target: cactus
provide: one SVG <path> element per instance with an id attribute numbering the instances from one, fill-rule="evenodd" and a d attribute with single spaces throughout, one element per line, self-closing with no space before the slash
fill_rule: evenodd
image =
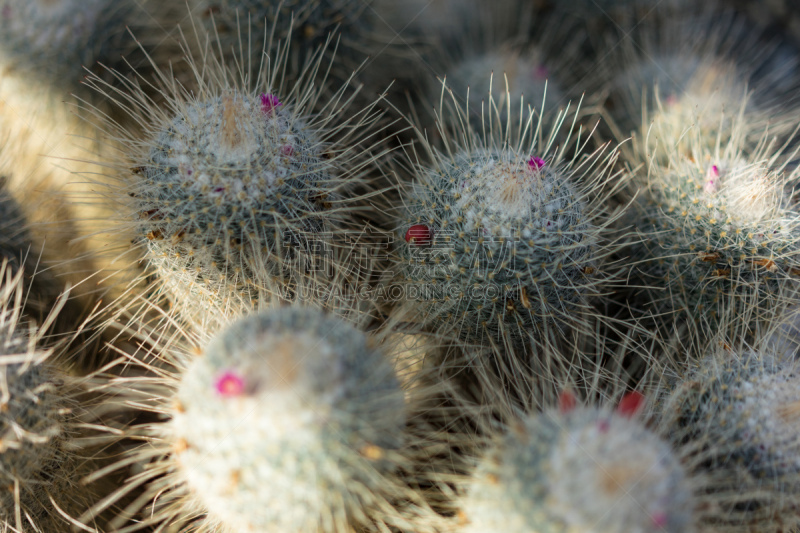
<path id="1" fill-rule="evenodd" d="M 181 406 L 171 423 L 174 442 L 181 442 L 183 451 L 175 457 L 190 489 L 205 505 L 211 515 L 233 530 L 320 531 L 347 531 L 347 522 L 361 515 L 361 507 L 376 499 L 381 492 L 382 450 L 402 445 L 405 414 L 403 395 L 390 364 L 367 346 L 365 337 L 344 323 L 310 310 L 286 309 L 239 320 L 210 343 L 204 353 L 186 369 L 175 399 Z"/>
<path id="2" fill-rule="evenodd" d="M 606 178 L 614 153 L 601 160 L 599 151 L 587 158 L 566 154 L 569 139 L 561 148 L 553 149 L 554 139 L 568 111 L 559 116 L 546 143 L 529 131 L 517 145 L 502 139 L 499 133 L 482 141 L 468 128 L 449 137 L 446 153 L 429 146 L 431 163 L 415 166 L 416 183 L 407 191 L 399 230 L 401 271 L 404 278 L 407 310 L 420 323 L 446 335 L 455 334 L 467 340 L 541 337 L 547 332 L 580 322 L 587 310 L 587 302 L 607 276 L 598 272 L 609 249 L 602 236 L 607 224 L 602 208 L 602 195 L 593 196 L 596 184 Z M 456 138 L 468 141 L 461 145 Z"/>
<path id="3" fill-rule="evenodd" d="M 209 314 L 205 310 L 223 308 L 230 316 L 259 306 L 259 299 L 294 299 L 299 286 L 319 277 L 323 286 L 331 269 L 335 271 L 350 229 L 365 231 L 359 218 L 364 196 L 369 194 L 373 155 L 365 140 L 374 134 L 376 116 L 371 106 L 351 115 L 347 101 L 341 101 L 346 86 L 322 102 L 325 81 L 320 89 L 313 84 L 313 73 L 287 89 L 279 77 L 287 55 L 276 57 L 268 79 L 254 93 L 240 88 L 217 57 L 207 50 L 202 64 L 192 58 L 200 91 L 190 96 L 176 88 L 168 95 L 170 114 L 156 107 L 133 85 L 124 100 L 131 115 L 147 129 L 142 142 L 135 131 L 117 130 L 120 136 L 131 141 L 117 163 L 119 171 L 107 194 L 116 201 L 123 218 L 119 225 L 132 229 L 162 287 L 187 319 Z M 306 64 L 305 72 L 318 72 L 322 55 Z M 165 85 L 171 83 L 168 73 L 162 73 Z M 98 79 L 92 79 L 96 89 L 103 90 Z"/>
<path id="4" fill-rule="evenodd" d="M 399 471 L 433 479 L 426 471 L 434 461 L 430 443 L 436 441 L 435 434 L 406 429 L 419 424 L 409 421 L 405 387 L 401 387 L 390 360 L 370 345 L 382 338 L 368 338 L 352 325 L 310 307 L 293 306 L 239 318 L 205 344 L 203 351 L 191 355 L 175 343 L 159 348 L 162 362 L 175 367 L 143 386 L 141 379 L 123 384 L 131 401 L 170 415 L 169 421 L 131 428 L 130 435 L 147 435 L 148 445 L 132 451 L 119 461 L 122 468 L 141 458 L 146 470 L 120 489 L 120 495 L 147 482 L 142 504 L 150 498 L 151 506 L 143 511 L 142 522 L 154 526 L 225 532 L 246 531 L 349 532 L 358 527 L 393 528 L 409 532 L 434 532 L 443 519 L 433 512 L 410 480 L 401 479 Z M 126 511 L 111 524 L 114 528 L 126 523 L 130 516 Z M 453 459 L 446 457 L 437 461 L 449 466 Z M 358 312 L 350 318 L 364 319 Z"/>
<path id="5" fill-rule="evenodd" d="M 0 481 L 5 489 L 0 492 L 0 531 L 65 531 L 79 513 L 83 513 L 109 489 L 105 482 L 86 485 L 80 483 L 83 477 L 102 466 L 103 448 L 115 439 L 102 430 L 95 391 L 90 384 L 91 379 L 75 378 L 66 371 L 61 358 L 64 343 L 47 342 L 46 335 L 67 299 L 67 292 L 54 304 L 44 322 L 38 326 L 26 323 L 23 313 L 25 279 L 23 269 L 13 274 L 5 260 L 0 267 L 0 376 L 3 385 L 0 400 L 0 430 L 2 437 L 0 448 Z M 92 519 L 99 525 L 98 516 L 92 515 Z"/>
<path id="6" fill-rule="evenodd" d="M 627 39 L 617 54 L 617 73 L 605 84 L 610 95 L 609 106 L 615 135 L 620 139 L 628 137 L 631 130 L 637 130 L 636 152 L 630 159 L 634 164 L 655 162 L 664 165 L 673 154 L 678 152 L 697 157 L 692 150 L 712 150 L 719 144 L 724 146 L 736 135 L 746 140 L 741 149 L 749 154 L 755 152 L 764 133 L 786 137 L 794 128 L 792 121 L 784 118 L 776 100 L 792 93 L 798 81 L 793 72 L 794 60 L 786 61 L 774 43 L 764 42 L 750 22 L 729 13 L 701 8 L 701 12 L 687 18 L 678 10 L 654 26 L 652 33 L 642 30 L 642 45 L 633 45 Z M 758 55 L 749 54 L 749 48 L 762 48 Z"/>
<path id="7" fill-rule="evenodd" d="M 694 532 L 692 485 L 677 456 L 657 434 L 647 429 L 636 415 L 643 398 L 635 392 L 625 396 L 615 412 L 602 408 L 576 406 L 575 396 L 565 393 L 561 396 L 559 410 L 550 410 L 511 424 L 509 431 L 495 442 L 480 460 L 462 502 L 461 520 L 463 533 L 500 533 L 591 531 L 606 533 Z"/>
<path id="8" fill-rule="evenodd" d="M 797 295 L 798 257 L 800 250 L 800 218 L 784 188 L 796 178 L 778 161 L 779 153 L 770 159 L 758 153 L 751 161 L 738 150 L 742 142 L 735 139 L 722 150 L 710 152 L 695 148 L 695 160 L 676 155 L 668 168 L 652 166 L 647 187 L 648 195 L 636 206 L 634 223 L 640 239 L 629 248 L 630 257 L 638 259 L 635 269 L 646 288 L 647 301 L 639 300 L 651 312 L 697 325 L 697 333 L 706 337 L 723 324 L 737 334 L 753 333 L 754 328 L 765 328 L 784 311 Z"/>
<path id="9" fill-rule="evenodd" d="M 703 521 L 726 532 L 759 531 L 764 533 L 794 530 L 800 523 L 797 511 L 800 501 L 800 445 L 797 438 L 797 430 L 800 419 L 800 393 L 797 361 L 793 359 L 780 359 L 767 350 L 731 349 L 726 346 L 711 355 L 690 365 L 688 371 L 665 398 L 662 415 L 674 445 L 688 449 L 698 458 L 696 468 L 710 480 L 705 489 L 716 502 Z"/>

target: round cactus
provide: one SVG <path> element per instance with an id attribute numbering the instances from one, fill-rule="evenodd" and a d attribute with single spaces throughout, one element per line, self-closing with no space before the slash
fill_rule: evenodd
<path id="1" fill-rule="evenodd" d="M 299 289 L 337 275 L 337 254 L 349 253 L 344 244 L 353 228 L 356 236 L 366 231 L 360 217 L 364 195 L 371 194 L 367 177 L 373 160 L 371 148 L 365 141 L 373 134 L 376 117 L 371 107 L 352 114 L 341 100 L 345 87 L 333 94 L 328 102 L 320 102 L 322 88 L 307 78 L 287 89 L 277 77 L 286 56 L 276 57 L 274 75 L 255 92 L 246 91 L 230 80 L 225 66 L 210 52 L 196 68 L 200 90 L 191 96 L 177 89 L 168 96 L 170 113 L 155 107 L 134 87 L 124 100 L 132 116 L 145 127 L 143 140 L 133 131 L 118 129 L 119 137 L 130 140 L 119 162 L 119 172 L 102 201 L 115 200 L 124 226 L 134 231 L 157 278 L 184 317 L 194 319 L 210 307 L 232 314 L 258 307 L 260 299 L 294 299 Z M 321 56 L 306 66 L 316 72 Z"/>
<path id="2" fill-rule="evenodd" d="M 364 509 L 380 502 L 382 491 L 389 488 L 383 475 L 391 466 L 384 453 L 403 444 L 405 417 L 404 396 L 390 363 L 378 352 L 368 347 L 366 337 L 345 323 L 310 309 L 287 308 L 238 320 L 209 343 L 203 354 L 191 362 L 183 375 L 175 400 L 178 406 L 170 423 L 171 439 L 176 445 L 175 464 L 195 498 L 202 502 L 212 518 L 234 531 L 348 531 L 349 522 L 364 520 Z"/>
<path id="3" fill-rule="evenodd" d="M 98 525 L 100 520 L 89 509 L 99 498 L 97 490 L 109 490 L 105 483 L 84 485 L 75 490 L 79 480 L 101 466 L 103 453 L 101 447 L 109 444 L 108 434 L 96 430 L 103 424 L 95 413 L 96 399 L 87 381 L 70 376 L 59 360 L 57 349 L 62 348 L 61 344 L 47 346 L 45 335 L 65 302 L 66 294 L 54 305 L 44 323 L 38 327 L 23 321 L 24 288 L 27 284 L 22 269 L 13 275 L 4 261 L 0 266 L 0 379 L 3 385 L 0 400 L 0 431 L 3 436 L 0 446 L 0 481 L 5 489 L 0 492 L 0 531 L 65 531 L 79 514 L 88 513 Z"/>
<path id="4" fill-rule="evenodd" d="M 797 438 L 797 429 L 800 422 L 800 376 L 796 360 L 778 358 L 767 352 L 748 350 L 731 350 L 727 348 L 692 365 L 665 401 L 662 414 L 670 431 L 670 437 L 677 445 L 691 449 L 698 458 L 695 462 L 710 481 L 707 490 L 716 499 L 715 512 L 709 513 L 706 519 L 717 526 L 725 525 L 725 531 L 751 531 L 776 532 L 790 530 L 800 525 L 797 509 L 800 504 L 800 445 Z"/>
<path id="5" fill-rule="evenodd" d="M 462 503 L 461 519 L 464 533 L 501 533 L 593 531 L 605 533 L 689 532 L 694 530 L 694 521 L 691 484 L 678 458 L 667 442 L 646 428 L 636 415 L 642 399 L 638 392 L 624 397 L 616 412 L 598 408 L 578 407 L 573 396 L 561 395 L 559 411 L 548 411 L 517 423 L 487 451 L 474 473 Z"/>
<path id="6" fill-rule="evenodd" d="M 469 141 L 465 146 L 450 140 L 447 153 L 430 148 L 431 164 L 420 164 L 415 167 L 416 182 L 404 198 L 405 207 L 399 228 L 401 265 L 408 309 L 415 319 L 438 331 L 474 340 L 504 336 L 520 339 L 577 323 L 587 310 L 587 301 L 605 277 L 598 270 L 608 252 L 602 234 L 606 226 L 601 197 L 591 195 L 598 180 L 605 179 L 612 155 L 601 162 L 597 152 L 587 159 L 565 157 L 565 148 L 551 151 L 552 136 L 557 134 L 561 121 L 557 121 L 547 144 L 527 136 L 516 146 L 494 139 L 479 140 L 469 131 L 458 134 Z"/>
<path id="7" fill-rule="evenodd" d="M 735 149 L 739 145 L 733 140 L 724 151 L 715 157 L 699 148 L 696 152 L 707 156 L 694 159 L 674 157 L 669 168 L 653 167 L 648 182 L 648 194 L 634 211 L 638 242 L 629 249 L 648 299 L 641 302 L 648 310 L 699 325 L 698 333 L 716 331 L 722 323 L 738 335 L 769 323 L 783 312 L 797 293 L 799 272 L 797 266 L 800 249 L 800 218 L 783 188 L 795 178 L 785 174 L 782 166 L 771 167 L 775 159 L 750 163 Z"/>
<path id="8" fill-rule="evenodd" d="M 330 206 L 337 201 L 338 168 L 329 162 L 315 132 L 272 94 L 250 95 L 235 92 L 192 103 L 156 136 L 146 161 L 138 167 L 139 177 L 133 188 L 140 220 L 137 231 L 146 242 L 148 255 L 162 276 L 172 276 L 171 272 L 193 271 L 213 284 L 230 277 L 232 283 L 245 285 L 245 292 L 260 283 L 265 285 L 269 276 L 282 277 L 281 269 L 290 268 L 301 257 L 291 257 L 293 253 L 308 259 L 312 237 L 334 227 L 337 211 Z"/>

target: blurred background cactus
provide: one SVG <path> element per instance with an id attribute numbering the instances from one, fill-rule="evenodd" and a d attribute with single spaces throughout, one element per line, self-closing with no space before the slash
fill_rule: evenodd
<path id="1" fill-rule="evenodd" d="M 800 214 L 797 195 L 800 118 L 800 10 L 791 2 L 652 0 L 557 1 L 229 0 L 149 1 L 0 0 L 0 468 L 0 532 L 187 533 L 557 533 L 800 533 L 800 414 L 797 311 L 800 307 Z"/>

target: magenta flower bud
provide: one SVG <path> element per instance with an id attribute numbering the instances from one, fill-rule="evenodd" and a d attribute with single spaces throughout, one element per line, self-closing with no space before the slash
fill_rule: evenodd
<path id="1" fill-rule="evenodd" d="M 272 94 L 261 94 L 261 106 L 263 114 L 269 114 L 273 113 L 275 108 L 282 105 L 278 97 Z"/>
<path id="2" fill-rule="evenodd" d="M 242 395 L 244 391 L 244 379 L 233 371 L 226 371 L 216 380 L 215 387 L 217 391 L 221 396 L 228 397 L 233 397 Z"/>
<path id="3" fill-rule="evenodd" d="M 528 165 L 534 170 L 539 170 L 545 166 L 545 161 L 541 158 L 534 156 L 532 156 L 528 162 Z"/>

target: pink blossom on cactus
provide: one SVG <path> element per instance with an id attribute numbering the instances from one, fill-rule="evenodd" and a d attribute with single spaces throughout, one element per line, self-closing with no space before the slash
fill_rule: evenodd
<path id="1" fill-rule="evenodd" d="M 270 114 L 274 112 L 275 108 L 282 105 L 278 97 L 272 94 L 261 94 L 261 109 L 264 114 Z"/>
<path id="2" fill-rule="evenodd" d="M 533 156 L 529 159 L 528 164 L 532 170 L 539 170 L 545 166 L 545 161 L 541 158 L 534 156 Z"/>
<path id="3" fill-rule="evenodd" d="M 244 378 L 232 371 L 226 371 L 216 380 L 215 387 L 217 391 L 221 396 L 228 397 L 233 397 L 242 395 L 244 391 Z"/>

